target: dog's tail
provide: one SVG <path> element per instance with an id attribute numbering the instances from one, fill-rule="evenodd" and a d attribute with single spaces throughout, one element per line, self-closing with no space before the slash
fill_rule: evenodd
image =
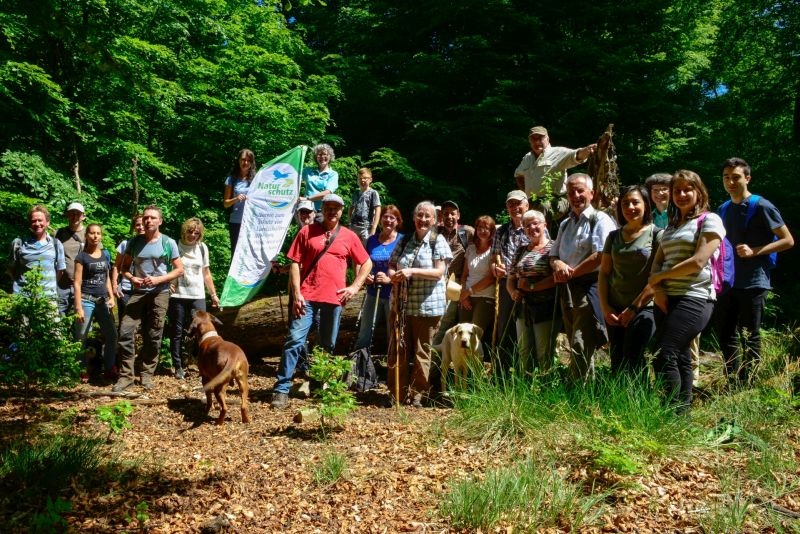
<path id="1" fill-rule="evenodd" d="M 226 383 L 232 378 L 235 366 L 238 364 L 238 360 L 234 358 L 229 358 L 225 366 L 221 372 L 203 386 L 203 390 L 207 393 L 215 389 L 218 385 Z"/>

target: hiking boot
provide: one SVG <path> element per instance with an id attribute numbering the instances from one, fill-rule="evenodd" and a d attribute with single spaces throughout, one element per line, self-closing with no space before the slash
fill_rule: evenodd
<path id="1" fill-rule="evenodd" d="M 154 382 L 151 380 L 143 380 L 141 384 L 141 387 L 146 390 L 152 390 L 156 387 L 155 386 Z"/>
<path id="2" fill-rule="evenodd" d="M 185 372 L 182 368 L 178 368 L 175 372 L 175 378 L 179 380 L 184 380 L 185 378 Z"/>
<path id="3" fill-rule="evenodd" d="M 117 393 L 122 392 L 128 389 L 133 383 L 133 381 L 129 379 L 120 379 L 112 388 L 112 392 Z"/>
<path id="4" fill-rule="evenodd" d="M 275 392 L 272 399 L 271 404 L 272 408 L 277 409 L 284 409 L 288 407 L 289 401 L 289 397 L 287 393 Z"/>

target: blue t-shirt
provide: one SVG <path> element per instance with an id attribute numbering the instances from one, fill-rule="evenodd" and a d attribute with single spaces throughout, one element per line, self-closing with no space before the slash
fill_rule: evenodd
<path id="1" fill-rule="evenodd" d="M 14 294 L 19 294 L 25 287 L 25 274 L 37 265 L 41 268 L 43 277 L 42 283 L 45 295 L 54 299 L 57 297 L 57 288 L 56 277 L 57 271 L 65 270 L 66 266 L 63 244 L 48 234 L 44 243 L 39 242 L 35 237 L 30 234 L 24 238 L 16 238 L 12 244 L 12 249 L 9 264 L 12 268 L 14 276 L 12 288 Z"/>
<path id="2" fill-rule="evenodd" d="M 225 183 L 225 187 L 233 185 L 233 198 L 241 194 L 247 195 L 249 191 L 250 183 L 252 183 L 237 177 L 234 182 L 233 176 L 227 176 Z M 242 222 L 243 213 L 246 200 L 245 202 L 237 202 L 233 204 L 229 220 L 230 223 L 239 224 Z"/>
<path id="3" fill-rule="evenodd" d="M 728 207 L 723 221 L 728 238 L 734 249 L 734 289 L 771 289 L 770 272 L 771 268 L 768 255 L 761 255 L 751 258 L 742 258 L 735 254 L 735 247 L 739 244 L 746 244 L 752 247 L 758 247 L 766 245 L 773 241 L 775 235 L 773 231 L 781 227 L 785 224 L 777 208 L 769 201 L 762 197 L 758 202 L 755 213 L 745 229 L 745 223 L 746 215 L 751 196 L 740 204 L 731 202 Z"/>
<path id="4" fill-rule="evenodd" d="M 398 233 L 395 240 L 387 244 L 380 243 L 377 235 L 371 235 L 367 240 L 366 245 L 366 249 L 373 263 L 371 273 L 374 277 L 379 271 L 388 274 L 389 268 L 389 260 L 395 247 L 403 237 L 403 234 Z M 381 289 L 380 298 L 389 298 L 391 291 L 391 284 L 385 284 Z M 367 287 L 367 292 L 372 295 L 376 295 L 377 291 L 376 286 L 372 285 Z"/>
<path id="5" fill-rule="evenodd" d="M 308 197 L 321 193 L 323 191 L 328 190 L 332 193 L 336 191 L 338 187 L 338 173 L 330 167 L 321 173 L 317 167 L 305 167 L 303 170 L 303 181 L 305 185 L 305 196 Z M 321 200 L 314 202 L 315 208 L 318 212 L 321 210 L 322 204 Z"/>

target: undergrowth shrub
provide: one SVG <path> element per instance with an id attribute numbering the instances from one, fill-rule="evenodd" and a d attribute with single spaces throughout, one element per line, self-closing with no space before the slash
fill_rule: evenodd
<path id="1" fill-rule="evenodd" d="M 565 528 L 576 530 L 596 525 L 602 516 L 604 509 L 603 502 L 609 492 L 596 492 L 593 487 L 587 492 L 578 484 L 572 482 L 551 465 L 541 464 L 532 458 L 508 468 L 488 471 L 482 479 L 472 477 L 452 482 L 441 497 L 439 511 L 457 529 L 492 530 L 503 525 L 514 531 L 532 531 L 549 528 Z"/>
<path id="2" fill-rule="evenodd" d="M 0 385 L 22 386 L 24 398 L 29 398 L 32 389 L 48 389 L 77 383 L 80 371 L 79 356 L 82 344 L 72 341 L 71 319 L 59 316 L 54 301 L 45 295 L 42 285 L 42 273 L 38 267 L 26 273 L 25 291 L 19 294 L 0 294 Z"/>

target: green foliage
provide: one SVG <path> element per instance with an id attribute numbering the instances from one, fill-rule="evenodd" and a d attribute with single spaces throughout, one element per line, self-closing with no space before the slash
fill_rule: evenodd
<path id="1" fill-rule="evenodd" d="M 608 494 L 591 489 L 586 492 L 580 485 L 570 481 L 553 466 L 529 459 L 512 467 L 488 471 L 482 479 L 472 478 L 452 482 L 441 498 L 439 509 L 441 515 L 449 520 L 456 529 L 490 531 L 502 526 L 515 531 L 537 531 L 541 529 L 563 529 L 580 530 L 598 525 L 604 510 L 603 501 Z"/>
<path id="2" fill-rule="evenodd" d="M 71 502 L 63 500 L 60 496 L 53 501 L 48 495 L 45 512 L 37 513 L 32 516 L 29 525 L 31 532 L 36 533 L 48 534 L 66 531 L 69 525 L 62 515 L 72 510 Z"/>
<path id="3" fill-rule="evenodd" d="M 112 434 L 119 434 L 125 429 L 133 427 L 128 418 L 133 413 L 134 407 L 129 401 L 121 401 L 111 405 L 100 406 L 95 409 L 95 416 L 98 421 L 106 424 L 109 428 L 109 439 Z"/>
<path id="4" fill-rule="evenodd" d="M 109 461 L 107 450 L 102 439 L 65 433 L 39 435 L 31 439 L 21 439 L 12 443 L 0 453 L 0 480 L 28 496 L 55 495 L 67 487 L 74 476 L 89 476 Z"/>
<path id="5" fill-rule="evenodd" d="M 142 501 L 136 505 L 133 516 L 127 514 L 122 518 L 129 524 L 136 520 L 140 529 L 144 529 L 147 522 L 149 521 L 150 517 L 148 513 L 149 509 L 148 502 Z"/>
<path id="6" fill-rule="evenodd" d="M 26 285 L 23 293 L 12 295 L 0 294 L 0 337 L 3 354 L 0 358 L 0 384 L 17 386 L 22 384 L 26 398 L 31 388 L 47 389 L 77 383 L 80 367 L 78 356 L 81 350 L 81 344 L 72 341 L 71 319 L 59 316 L 54 301 L 45 296 L 41 283 L 42 275 L 39 267 L 26 272 Z"/>
<path id="7" fill-rule="evenodd" d="M 316 485 L 322 487 L 328 487 L 332 486 L 343 477 L 347 469 L 347 456 L 333 451 L 328 451 L 323 454 L 319 460 L 312 465 L 312 471 Z"/>
<path id="8" fill-rule="evenodd" d="M 311 355 L 311 364 L 309 370 L 309 376 L 320 383 L 323 387 L 313 393 L 318 397 L 321 417 L 321 425 L 323 432 L 340 424 L 349 413 L 356 409 L 355 395 L 349 389 L 347 383 L 343 380 L 344 374 L 351 370 L 351 365 L 348 359 L 327 354 L 321 347 L 316 347 Z"/>
<path id="9" fill-rule="evenodd" d="M 468 439 L 474 439 L 493 449 L 513 447 L 518 443 L 534 442 L 557 447 L 566 430 L 577 445 L 588 448 L 598 460 L 598 466 L 612 467 L 614 454 L 619 456 L 622 470 L 628 470 L 631 462 L 639 465 L 641 458 L 662 457 L 677 446 L 698 442 L 699 438 L 686 422 L 663 404 L 657 392 L 638 376 L 614 378 L 602 373 L 584 387 L 574 387 L 563 382 L 556 373 L 543 377 L 520 377 L 517 372 L 498 380 L 473 374 L 468 389 L 453 396 L 456 413 L 449 423 L 454 432 Z"/>

